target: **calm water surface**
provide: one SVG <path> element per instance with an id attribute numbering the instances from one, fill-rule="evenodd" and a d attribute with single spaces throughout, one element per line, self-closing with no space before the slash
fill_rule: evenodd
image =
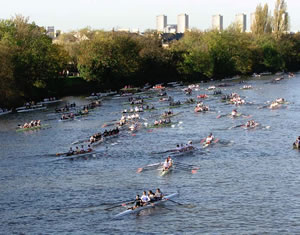
<path id="1" fill-rule="evenodd" d="M 105 130 L 100 127 L 105 123 L 120 118 L 122 109 L 126 108 L 127 98 L 105 98 L 102 107 L 94 110 L 89 116 L 70 122 L 58 122 L 58 116 L 53 115 L 55 105 L 42 112 L 35 112 L 0 116 L 0 234 L 102 234 L 152 234 L 197 234 L 201 233 L 224 234 L 259 234 L 263 233 L 278 234 L 297 234 L 300 230 L 300 153 L 290 147 L 292 143 L 299 134 L 300 106 L 300 79 L 299 75 L 291 79 L 285 79 L 276 84 L 268 83 L 272 77 L 253 80 L 247 80 L 245 84 L 252 85 L 254 90 L 240 90 L 243 85 L 235 81 L 230 81 L 231 87 L 222 88 L 223 93 L 237 92 L 252 104 L 238 107 L 238 111 L 248 115 L 266 127 L 248 131 L 240 128 L 227 129 L 233 126 L 245 123 L 247 119 L 239 118 L 234 120 L 227 117 L 217 119 L 217 115 L 231 112 L 233 106 L 220 102 L 220 97 L 211 96 L 203 102 L 209 105 L 213 111 L 204 114 L 193 112 L 194 105 L 185 105 L 173 110 L 182 114 L 171 119 L 177 123 L 174 127 L 149 130 L 145 128 L 133 135 L 126 130 L 121 132 L 119 136 L 98 147 L 92 158 L 71 161 L 58 159 L 53 154 L 69 150 L 72 142 L 85 138 L 94 133 Z M 135 194 L 158 187 L 167 194 L 179 191 L 180 195 L 176 200 L 184 204 L 184 207 L 170 202 L 156 208 L 116 220 L 112 217 L 123 210 L 119 208 L 109 211 L 103 210 L 113 203 L 134 198 Z M 147 171 L 137 174 L 136 169 L 152 163 L 161 162 L 166 156 L 152 153 L 170 149 L 179 143 L 186 143 L 191 139 L 199 150 L 174 159 L 183 163 L 200 165 L 200 169 L 196 174 L 176 169 L 170 174 L 162 178 L 157 170 Z M 52 126 L 48 129 L 21 133 L 15 131 L 16 126 L 34 119 L 40 119 Z M 279 97 L 284 97 L 290 104 L 279 110 L 257 109 L 265 103 Z M 208 149 L 201 149 L 200 141 L 212 131 L 221 141 Z M 142 114 L 142 122 L 152 123 L 165 108 Z M 182 87 L 166 90 L 175 100 L 184 100 L 188 97 L 181 91 Z M 83 97 L 65 97 L 63 103 L 74 101 L 79 105 L 88 103 Z M 211 84 L 200 84 L 200 91 L 194 91 L 192 97 L 205 93 L 213 93 L 205 90 Z M 161 107 L 167 107 L 167 103 L 159 103 L 156 97 L 147 101 Z"/>

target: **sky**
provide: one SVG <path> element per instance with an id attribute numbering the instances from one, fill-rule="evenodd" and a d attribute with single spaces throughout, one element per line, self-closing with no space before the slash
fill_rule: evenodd
<path id="1" fill-rule="evenodd" d="M 272 13 L 275 5 L 275 0 L 50 0 L 4 0 L 0 0 L 0 19 L 8 19 L 18 14 L 29 17 L 30 22 L 34 21 L 38 26 L 52 26 L 65 32 L 76 30 L 89 26 L 93 29 L 99 29 L 110 30 L 117 27 L 143 30 L 156 28 L 156 16 L 163 14 L 168 16 L 168 24 L 177 24 L 177 14 L 185 13 L 189 15 L 190 28 L 197 28 L 201 30 L 205 30 L 211 28 L 211 19 L 212 15 L 219 14 L 223 15 L 224 27 L 226 27 L 234 21 L 236 14 L 243 13 L 247 14 L 247 28 L 250 29 L 250 13 L 254 12 L 256 7 L 259 3 L 263 4 L 268 3 L 270 9 Z M 300 31 L 300 4 L 300 0 L 286 0 L 288 8 L 287 9 L 290 17 L 291 31 Z"/>

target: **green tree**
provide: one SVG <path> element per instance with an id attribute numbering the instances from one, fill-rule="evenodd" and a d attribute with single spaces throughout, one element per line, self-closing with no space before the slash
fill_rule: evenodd
<path id="1" fill-rule="evenodd" d="M 268 4 L 265 4 L 263 8 L 261 4 L 259 4 L 256 8 L 256 10 L 253 17 L 255 18 L 252 20 L 251 29 L 252 33 L 259 35 L 266 33 L 271 33 L 272 31 L 272 18 L 270 15 L 269 11 Z"/>
<path id="2" fill-rule="evenodd" d="M 273 31 L 277 39 L 284 33 L 286 33 L 289 29 L 289 19 L 287 11 L 287 5 L 285 1 L 286 0 L 276 0 L 273 19 Z"/>
<path id="3" fill-rule="evenodd" d="M 41 97 L 33 97 L 38 95 L 37 91 L 47 87 L 47 83 L 51 80 L 59 77 L 59 73 L 63 70 L 67 62 L 67 55 L 60 46 L 52 44 L 51 39 L 45 34 L 45 30 L 34 23 L 29 23 L 29 19 L 21 16 L 17 16 L 9 20 L 4 20 L 0 21 L 0 40 L 5 41 L 8 46 L 13 52 L 11 58 L 15 90 L 18 91 L 19 99 L 39 98 Z"/>
<path id="4" fill-rule="evenodd" d="M 138 59 L 139 48 L 138 44 L 134 38 L 127 34 L 121 33 L 101 33 L 96 35 L 92 40 L 81 42 L 80 49 L 80 53 L 78 59 L 78 65 L 81 75 L 88 81 L 96 81 L 107 87 L 109 86 L 118 87 L 131 82 L 130 80 L 138 70 L 139 66 Z"/>

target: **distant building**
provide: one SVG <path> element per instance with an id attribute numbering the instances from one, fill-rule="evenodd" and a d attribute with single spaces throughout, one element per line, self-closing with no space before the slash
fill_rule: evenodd
<path id="1" fill-rule="evenodd" d="M 189 26 L 189 16 L 186 14 L 181 14 L 177 16 L 177 33 L 183 33 L 188 30 Z"/>
<path id="2" fill-rule="evenodd" d="M 246 32 L 247 28 L 247 18 L 246 14 L 237 14 L 236 17 L 236 23 L 239 27 L 241 30 L 241 32 Z"/>
<path id="3" fill-rule="evenodd" d="M 174 41 L 176 41 L 180 40 L 183 36 L 185 34 L 181 33 L 163 33 L 165 34 L 161 34 L 162 44 L 163 48 L 168 48 L 170 44 Z"/>
<path id="4" fill-rule="evenodd" d="M 56 30 L 55 35 L 56 38 L 60 36 L 62 32 L 60 31 L 62 30 Z"/>
<path id="5" fill-rule="evenodd" d="M 156 17 L 156 28 L 158 32 L 164 32 L 164 30 L 167 25 L 167 16 L 163 15 L 160 15 Z"/>
<path id="6" fill-rule="evenodd" d="M 117 28 L 116 31 L 121 32 L 125 32 L 130 33 L 130 29 L 128 28 Z"/>
<path id="7" fill-rule="evenodd" d="M 175 34 L 177 31 L 177 25 L 175 24 L 169 24 L 171 25 L 167 25 L 164 29 L 164 33 L 171 33 Z"/>
<path id="8" fill-rule="evenodd" d="M 220 31 L 224 30 L 223 29 L 223 16 L 221 15 L 213 15 L 212 18 L 212 29 Z"/>
<path id="9" fill-rule="evenodd" d="M 55 37 L 55 30 L 54 26 L 48 26 L 47 29 L 47 34 L 50 38 L 54 39 Z"/>

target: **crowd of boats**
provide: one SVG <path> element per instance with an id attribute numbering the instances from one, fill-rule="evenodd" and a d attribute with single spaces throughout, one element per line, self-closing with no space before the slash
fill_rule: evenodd
<path id="1" fill-rule="evenodd" d="M 189 107 L 197 113 L 212 112 L 209 106 L 200 101 L 196 102 L 195 98 L 189 98 L 185 101 L 174 101 L 174 98 L 168 95 L 165 85 L 159 84 L 150 88 L 155 94 L 154 96 L 145 97 L 139 96 L 134 96 L 133 93 L 136 89 L 130 86 L 123 88 L 123 94 L 130 96 L 126 104 L 131 106 L 120 111 L 121 115 L 120 120 L 115 120 L 105 125 L 112 125 L 113 129 L 98 132 L 83 140 L 75 142 L 74 144 L 85 143 L 80 146 L 72 147 L 66 153 L 57 153 L 56 156 L 71 158 L 79 157 L 94 152 L 97 145 L 103 143 L 110 138 L 119 136 L 120 131 L 127 130 L 131 132 L 136 132 L 146 127 L 151 128 L 172 126 L 175 122 L 170 119 L 181 113 L 174 113 L 172 109 L 182 105 Z M 220 144 L 219 138 L 214 137 L 212 132 L 195 144 L 191 140 L 184 144 L 177 144 L 175 148 L 162 152 L 166 154 L 164 162 L 154 163 L 138 169 L 138 173 L 148 169 L 158 168 L 160 172 L 160 176 L 164 176 L 175 170 L 186 170 L 195 173 L 199 168 L 198 166 L 185 164 L 181 162 L 178 156 L 187 155 L 198 150 L 197 143 L 203 149 Z M 164 195 L 158 188 L 154 194 L 151 190 L 140 195 L 136 195 L 136 199 L 117 206 L 126 206 L 126 210 L 116 215 L 116 217 L 138 212 L 141 210 L 153 207 L 157 205 L 171 200 L 179 194 L 175 193 L 168 195 Z M 234 105 L 233 110 L 228 114 L 218 115 L 217 118 L 225 117 L 236 118 L 240 117 L 250 119 L 251 115 L 244 115 L 238 112 L 237 108 L 238 106 L 247 104 L 244 98 L 235 92 L 228 94 L 224 94 L 213 85 L 207 88 L 207 93 L 201 94 L 196 96 L 197 99 L 206 99 L 215 96 L 222 102 Z M 97 100 L 102 95 L 95 93 L 85 99 L 94 101 L 81 107 L 77 112 L 73 112 L 78 106 L 74 103 L 56 108 L 55 112 L 62 116 L 60 120 L 72 120 L 78 115 L 87 115 L 90 109 L 101 106 L 101 100 Z M 22 107 L 16 108 L 17 111 L 46 108 L 44 105 L 48 103 L 56 103 L 61 101 L 54 98 L 49 98 L 40 103 L 28 102 Z M 246 129 L 254 129 L 262 125 L 253 119 L 242 122 L 244 123 L 231 128 L 240 127 Z M 265 104 L 266 108 L 273 109 L 278 108 L 285 104 L 288 104 L 284 98 L 278 98 L 270 103 Z M 161 119 L 154 118 L 155 116 L 148 117 L 151 125 L 142 125 L 144 112 L 156 110 Z M 25 129 L 38 128 L 42 127 L 40 120 L 36 120 L 20 125 L 18 129 Z M 190 97 L 193 93 L 201 88 L 198 84 L 193 84 L 182 90 L 184 94 Z M 300 145 L 300 135 L 293 144 L 293 147 L 299 149 Z M 245 90 L 252 89 L 252 85 L 244 85 L 241 89 Z M 156 98 L 158 107 L 154 107 L 150 100 Z M 165 105 L 164 101 L 169 102 L 169 106 Z M 0 114 L 8 111 L 3 109 Z M 149 102 L 149 104 L 145 104 L 146 98 Z M 161 108 L 166 110 L 160 113 Z"/>

